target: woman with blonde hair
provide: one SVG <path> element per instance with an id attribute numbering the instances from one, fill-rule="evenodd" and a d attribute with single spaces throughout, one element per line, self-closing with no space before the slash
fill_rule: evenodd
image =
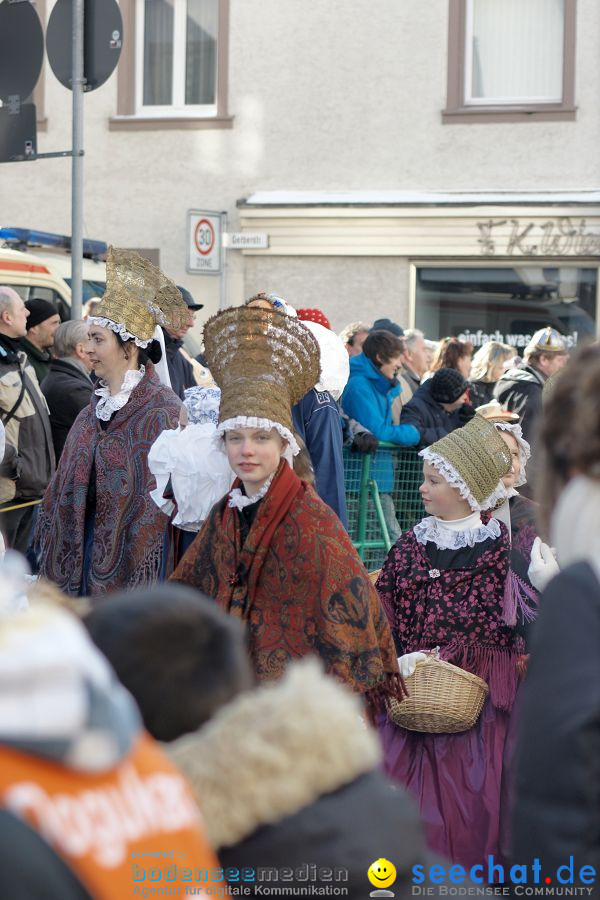
<path id="1" fill-rule="evenodd" d="M 498 341 L 486 341 L 473 356 L 470 377 L 470 393 L 471 401 L 475 407 L 489 403 L 493 398 L 493 391 L 496 383 L 504 371 L 504 364 L 514 356 L 514 349 Z"/>

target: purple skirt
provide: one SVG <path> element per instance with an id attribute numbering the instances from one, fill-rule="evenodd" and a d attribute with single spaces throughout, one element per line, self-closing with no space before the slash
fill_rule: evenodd
<path id="1" fill-rule="evenodd" d="M 486 862 L 488 855 L 493 855 L 495 862 L 504 863 L 506 820 L 508 813 L 508 784 L 506 762 L 512 755 L 514 735 L 510 725 L 511 714 L 493 707 L 488 697 L 478 721 L 471 730 L 455 734 L 429 734 L 407 731 L 382 718 L 379 728 L 383 746 L 385 771 L 390 777 L 406 786 L 419 805 L 427 842 L 431 850 L 468 869 L 475 864 Z"/>

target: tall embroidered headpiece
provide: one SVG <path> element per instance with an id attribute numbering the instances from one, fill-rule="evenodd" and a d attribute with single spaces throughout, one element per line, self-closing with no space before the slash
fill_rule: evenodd
<path id="1" fill-rule="evenodd" d="M 477 413 L 468 424 L 455 430 L 430 446 L 421 451 L 419 455 L 426 461 L 433 465 L 451 486 L 457 488 L 461 496 L 467 500 L 472 510 L 479 511 L 493 508 L 499 500 L 505 500 L 508 495 L 507 490 L 500 479 L 510 471 L 512 462 L 510 451 L 493 424 Z"/>
<path id="2" fill-rule="evenodd" d="M 145 348 L 151 343 L 157 326 L 163 326 L 172 331 L 179 331 L 188 320 L 187 307 L 177 286 L 149 261 L 133 251 L 109 247 L 106 266 L 107 280 L 106 289 L 96 313 L 89 321 L 112 330 L 126 340 L 133 340 L 137 346 Z"/>
<path id="3" fill-rule="evenodd" d="M 221 398 L 218 434 L 237 427 L 276 428 L 288 443 L 295 456 L 300 450 L 292 432 L 291 407 L 315 385 L 320 376 L 319 347 L 314 337 L 300 321 L 274 309 L 270 310 L 245 306 L 224 310 L 207 321 L 204 327 L 205 358 L 214 380 L 221 390 Z"/>

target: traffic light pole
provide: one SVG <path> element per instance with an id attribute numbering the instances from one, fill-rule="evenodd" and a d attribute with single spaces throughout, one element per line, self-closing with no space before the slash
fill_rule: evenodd
<path id="1" fill-rule="evenodd" d="M 72 174 L 72 217 L 71 240 L 71 319 L 80 319 L 82 315 L 82 275 L 83 241 L 83 134 L 84 109 L 83 105 L 85 80 L 84 75 L 84 0 L 72 0 Z"/>

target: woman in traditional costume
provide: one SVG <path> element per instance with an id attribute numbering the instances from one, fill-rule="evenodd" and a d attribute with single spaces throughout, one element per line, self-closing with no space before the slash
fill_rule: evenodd
<path id="1" fill-rule="evenodd" d="M 150 584 L 164 577 L 167 517 L 153 502 L 149 495 L 155 484 L 148 467 L 148 451 L 160 432 L 177 425 L 181 403 L 170 387 L 160 341 L 162 324 L 175 330 L 187 314 L 187 308 L 176 286 L 151 264 L 133 252 L 110 248 L 107 261 L 107 288 L 95 315 L 89 318 L 90 358 L 100 381 L 88 407 L 81 412 L 70 431 L 57 471 L 45 494 L 36 535 L 41 560 L 40 575 L 54 582 L 65 594 L 99 596 L 108 592 Z"/>
<path id="2" fill-rule="evenodd" d="M 195 587 L 214 598 L 222 609 L 246 621 L 249 652 L 259 681 L 280 678 L 290 660 L 313 654 L 321 657 L 327 671 L 365 696 L 372 713 L 389 695 L 399 697 L 402 689 L 390 629 L 367 573 L 338 517 L 318 496 L 314 489 L 295 474 L 289 462 L 300 451 L 292 432 L 291 406 L 319 380 L 319 344 L 300 321 L 274 309 L 245 307 L 223 311 L 206 323 L 204 333 L 206 359 L 211 372 L 222 392 L 216 440 L 237 476 L 232 489 L 217 503 L 172 578 Z"/>
<path id="3" fill-rule="evenodd" d="M 400 672 L 407 677 L 427 650 L 439 649 L 440 658 L 482 678 L 490 689 L 479 719 L 471 729 L 453 735 L 411 732 L 386 719 L 381 726 L 387 772 L 408 787 L 418 801 L 431 849 L 467 867 L 484 862 L 489 854 L 499 855 L 501 799 L 506 790 L 503 771 L 510 717 L 518 687 L 524 643 L 513 622 L 508 591 L 511 546 L 506 526 L 488 512 L 508 495 L 501 479 L 509 470 L 512 458 L 497 429 L 478 414 L 472 421 L 419 453 L 424 459 L 424 480 L 420 490 L 428 516 L 401 537 L 390 551 L 377 582 L 377 590 L 386 610 L 400 658 Z"/>

